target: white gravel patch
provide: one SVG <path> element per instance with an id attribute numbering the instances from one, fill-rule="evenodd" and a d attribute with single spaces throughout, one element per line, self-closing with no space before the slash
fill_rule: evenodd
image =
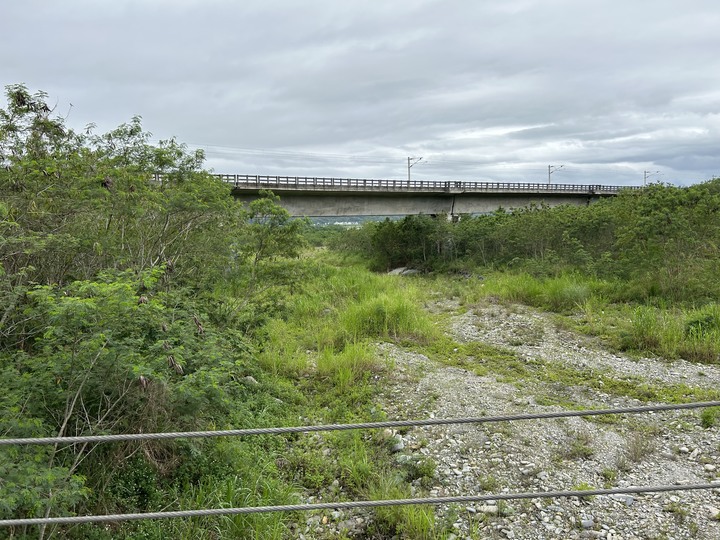
<path id="1" fill-rule="evenodd" d="M 702 429 L 697 411 L 674 411 L 621 417 L 616 423 L 599 423 L 578 418 L 477 425 L 455 425 L 414 428 L 402 434 L 403 448 L 397 456 L 434 460 L 438 467 L 428 490 L 416 482 L 417 496 L 440 496 L 576 489 L 581 486 L 601 487 L 696 483 L 720 480 L 720 439 L 717 428 Z M 478 504 L 437 508 L 438 520 L 450 521 L 451 538 L 556 539 L 604 538 L 609 540 L 670 539 L 720 539 L 720 489 L 714 490 L 577 499 L 536 499 L 498 504 Z M 720 384 L 720 368 L 681 361 L 671 363 L 652 358 L 634 359 L 606 351 L 596 341 L 555 327 L 551 317 L 528 308 L 489 304 L 452 318 L 449 331 L 460 342 L 476 341 L 511 348 L 525 358 L 566 364 L 575 368 L 601 370 L 616 378 L 634 377 L 656 384 L 685 384 L 692 387 L 717 388 Z M 554 390 L 538 381 L 523 381 L 522 385 L 503 383 L 491 376 L 481 377 L 461 368 L 444 366 L 392 344 L 378 344 L 378 352 L 394 366 L 381 396 L 381 405 L 391 419 L 470 417 L 561 410 L 557 407 L 536 404 L 534 395 Z M 569 388 L 573 402 L 586 406 L 638 405 L 638 401 L 585 388 Z M 433 308 L 455 310 L 451 302 Z"/>

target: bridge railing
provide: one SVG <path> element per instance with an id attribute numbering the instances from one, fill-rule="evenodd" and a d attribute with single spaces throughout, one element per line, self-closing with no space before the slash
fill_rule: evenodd
<path id="1" fill-rule="evenodd" d="M 214 175 L 240 189 L 266 189 L 336 191 L 438 192 L 517 192 L 550 193 L 615 194 L 622 189 L 637 189 L 637 187 L 598 185 L 494 182 L 402 180 L 285 176 L 221 174 Z"/>

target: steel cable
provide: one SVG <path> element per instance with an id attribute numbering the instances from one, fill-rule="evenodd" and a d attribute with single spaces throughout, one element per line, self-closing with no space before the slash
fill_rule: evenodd
<path id="1" fill-rule="evenodd" d="M 321 425 L 256 428 L 229 430 L 181 432 L 120 434 L 56 437 L 21 438 L 0 438 L 0 446 L 18 445 L 95 443 L 125 441 L 238 436 L 269 435 L 362 429 L 397 428 L 457 424 L 477 424 L 512 421 L 594 416 L 614 414 L 631 414 L 662 411 L 692 409 L 720 406 L 720 401 L 697 402 L 697 403 L 653 405 L 624 408 L 569 411 L 492 416 L 468 418 L 412 420 Z"/>
<path id="2" fill-rule="evenodd" d="M 196 517 L 247 514 L 271 512 L 284 512 L 382 507 L 407 505 L 465 503 L 490 501 L 549 498 L 584 497 L 593 496 L 623 494 L 654 493 L 676 491 L 720 489 L 720 483 L 671 485 L 584 490 L 505 494 L 494 494 L 470 496 L 457 496 L 426 498 L 366 501 L 336 502 L 237 508 L 225 508 L 122 514 L 37 518 L 28 518 L 0 520 L 0 526 L 14 526 L 111 522 L 135 520 Z"/>

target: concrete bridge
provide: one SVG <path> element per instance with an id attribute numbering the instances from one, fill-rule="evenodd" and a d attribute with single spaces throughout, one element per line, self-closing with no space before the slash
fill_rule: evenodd
<path id="1" fill-rule="evenodd" d="M 523 207 L 532 203 L 556 206 L 564 204 L 585 205 L 603 197 L 614 196 L 622 189 L 636 189 L 640 187 L 531 183 L 498 183 L 451 181 L 423 181 L 276 176 L 238 175 L 220 174 L 216 176 L 233 185 L 233 195 L 239 199 L 248 202 L 258 197 L 259 190 L 270 190 L 281 197 L 281 204 L 294 216 L 322 217 L 339 216 L 383 216 L 417 214 L 454 216 L 468 214 L 492 212 L 500 208 L 510 209 Z"/>

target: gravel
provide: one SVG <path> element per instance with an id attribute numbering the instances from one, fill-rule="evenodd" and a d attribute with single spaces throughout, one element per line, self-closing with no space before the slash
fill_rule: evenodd
<path id="1" fill-rule="evenodd" d="M 671 411 L 624 416 L 607 423 L 576 418 L 494 424 L 420 427 L 396 434 L 398 453 L 411 459 L 432 459 L 437 465 L 429 486 L 414 482 L 416 496 L 445 496 L 651 485 L 697 483 L 719 480 L 720 444 L 717 427 L 702 429 L 697 411 Z M 574 498 L 542 499 L 437 507 L 437 520 L 451 527 L 453 538 L 550 539 L 602 538 L 610 540 L 659 539 L 720 539 L 720 489 L 714 490 Z M 599 342 L 556 327 L 553 317 L 524 307 L 487 304 L 457 315 L 457 305 L 448 301 L 433 308 L 450 314 L 450 332 L 458 342 L 476 341 L 511 348 L 523 358 L 598 370 L 617 378 L 637 377 L 657 385 L 684 384 L 693 387 L 717 388 L 720 383 L 720 368 L 683 361 L 671 362 L 653 358 L 634 359 L 604 350 Z M 393 344 L 380 343 L 377 352 L 393 365 L 381 395 L 381 405 L 389 418 L 402 419 L 466 417 L 561 410 L 560 406 L 547 406 L 536 403 L 535 396 L 551 393 L 556 389 L 536 380 L 513 385 L 490 376 L 479 376 L 462 368 L 443 365 Z M 638 400 L 606 394 L 588 387 L 563 388 L 563 397 L 585 407 L 611 407 L 639 405 Z"/>

